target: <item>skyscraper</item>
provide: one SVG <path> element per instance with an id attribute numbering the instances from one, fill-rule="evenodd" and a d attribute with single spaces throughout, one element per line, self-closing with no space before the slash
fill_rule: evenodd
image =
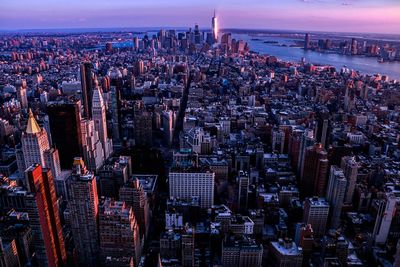
<path id="1" fill-rule="evenodd" d="M 98 255 L 99 251 L 98 242 L 98 199 L 96 178 L 93 174 L 86 171 L 86 168 L 81 158 L 75 158 L 74 163 L 74 172 L 72 176 L 68 181 L 68 186 L 70 199 L 68 203 L 68 207 L 70 212 L 70 219 L 72 234 L 76 250 L 78 255 L 78 259 L 80 266 L 96 266 L 98 261 Z"/>
<path id="2" fill-rule="evenodd" d="M 145 68 L 144 63 L 144 61 L 143 60 L 139 60 L 135 62 L 134 70 L 135 70 L 134 74 L 137 76 L 143 75 L 144 73 Z"/>
<path id="3" fill-rule="evenodd" d="M 47 109 L 47 113 L 49 118 L 51 133 L 53 144 L 59 151 L 61 169 L 70 169 L 73 163 L 74 158 L 77 157 L 82 156 L 81 119 L 80 112 L 80 101 L 60 101 L 56 102 L 49 102 Z"/>
<path id="4" fill-rule="evenodd" d="M 310 39 L 310 34 L 308 33 L 306 33 L 305 38 L 304 49 L 307 50 L 311 48 Z"/>
<path id="5" fill-rule="evenodd" d="M 136 53 L 139 49 L 139 39 L 137 36 L 133 38 L 133 48 L 135 52 L 136 50 Z"/>
<path id="6" fill-rule="evenodd" d="M 17 98 L 20 103 L 22 109 L 26 109 L 28 108 L 27 89 L 27 84 L 25 79 L 20 79 L 16 81 Z"/>
<path id="7" fill-rule="evenodd" d="M 341 169 L 342 169 L 347 180 L 347 184 L 344 202 L 348 204 L 352 203 L 356 182 L 357 182 L 358 170 L 359 167 L 357 162 L 355 161 L 354 157 L 352 157 L 346 156 L 348 157 L 343 157 L 341 163 Z"/>
<path id="8" fill-rule="evenodd" d="M 94 121 L 96 130 L 98 131 L 99 138 L 103 148 L 104 155 L 104 159 L 108 158 L 112 152 L 112 140 L 108 138 L 107 126 L 106 119 L 106 112 L 105 105 L 102 94 L 99 87 L 96 86 L 93 93 L 92 102 L 92 117 Z"/>
<path id="9" fill-rule="evenodd" d="M 103 198 L 99 206 L 99 221 L 100 243 L 100 248 L 103 262 L 108 257 L 116 258 L 133 257 L 135 262 L 135 266 L 138 266 L 140 261 L 141 253 L 139 230 L 133 211 L 131 207 L 127 207 L 123 201 L 115 201 L 109 198 Z"/>
<path id="10" fill-rule="evenodd" d="M 45 129 L 40 127 L 37 122 L 33 115 L 32 111 L 30 109 L 29 116 L 27 126 L 25 131 L 22 135 L 21 139 L 22 145 L 22 151 L 24 159 L 24 165 L 24 169 L 34 164 L 39 164 L 45 167 L 45 161 L 44 152 L 50 148 L 47 133 Z"/>
<path id="11" fill-rule="evenodd" d="M 91 118 L 91 114 L 92 110 L 91 106 L 92 104 L 92 100 L 91 102 L 93 91 L 92 70 L 92 64 L 89 62 L 83 62 L 80 67 L 81 87 L 82 100 L 83 108 L 83 116 L 86 118 Z"/>
<path id="12" fill-rule="evenodd" d="M 102 145 L 99 139 L 98 131 L 95 128 L 94 121 L 90 119 L 85 119 L 81 121 L 82 144 L 83 152 L 84 159 L 89 170 L 96 172 L 103 164 L 105 159 Z"/>
<path id="13" fill-rule="evenodd" d="M 182 251 L 182 266 L 185 267 L 193 267 L 195 262 L 194 256 L 195 254 L 195 233 L 194 228 L 190 227 L 187 224 L 184 228 L 181 238 L 182 244 L 181 243 Z"/>
<path id="14" fill-rule="evenodd" d="M 214 43 L 218 43 L 218 22 L 215 11 L 214 9 L 214 14 L 212 18 L 212 31 L 214 42 Z"/>
<path id="15" fill-rule="evenodd" d="M 170 145 L 172 144 L 173 136 L 173 126 L 174 118 L 173 120 L 174 112 L 170 110 L 166 111 L 163 111 L 162 113 L 163 129 L 165 136 L 166 142 L 169 146 Z"/>
<path id="16" fill-rule="evenodd" d="M 32 229 L 36 256 L 39 266 L 47 266 L 52 267 L 63 266 L 66 262 L 66 254 L 58 208 L 53 179 L 50 169 L 42 169 L 40 165 L 36 164 L 29 167 L 26 171 L 26 177 L 29 190 L 31 193 L 26 195 L 26 207 L 29 217 L 29 223 Z"/>
<path id="17" fill-rule="evenodd" d="M 248 202 L 249 181 L 249 176 L 247 173 L 247 172 L 240 171 L 239 173 L 238 180 L 239 187 L 238 198 L 238 205 L 239 211 L 244 212 L 247 210 Z"/>
<path id="18" fill-rule="evenodd" d="M 330 202 L 332 208 L 331 221 L 331 227 L 335 229 L 339 227 L 340 223 L 341 212 L 345 196 L 345 192 L 347 184 L 347 181 L 344 175 L 343 170 L 338 167 L 333 165 L 330 170 L 330 174 L 328 183 L 328 187 L 327 191 L 326 196 L 327 201 Z"/>
<path id="19" fill-rule="evenodd" d="M 313 230 L 310 224 L 298 223 L 296 225 L 296 229 L 295 240 L 296 244 L 303 249 L 303 256 L 307 257 L 312 253 L 314 242 L 314 235 Z"/>
<path id="20" fill-rule="evenodd" d="M 134 132 L 135 144 L 141 146 L 149 146 L 149 148 L 152 144 L 152 114 L 146 111 L 135 111 L 134 116 Z"/>
<path id="21" fill-rule="evenodd" d="M 133 180 L 131 180 L 122 187 L 120 189 L 119 193 L 119 197 L 120 201 L 124 201 L 128 207 L 132 207 L 134 214 L 139 226 L 140 233 L 140 237 L 146 236 L 148 229 L 150 221 L 150 213 L 148 200 L 143 188 L 138 178 Z"/>
<path id="22" fill-rule="evenodd" d="M 9 240 L 5 241 L 0 236 L 0 263 L 2 267 L 22 266 L 21 265 L 18 253 L 16 242 L 16 239 Z"/>
<path id="23" fill-rule="evenodd" d="M 231 33 L 226 33 L 222 35 L 221 40 L 221 45 L 223 49 L 223 50 L 227 52 L 231 50 L 232 37 Z"/>
<path id="24" fill-rule="evenodd" d="M 200 201 L 200 208 L 209 208 L 213 205 L 214 199 L 214 181 L 215 173 L 210 171 L 202 170 L 177 169 L 173 169 L 169 174 L 169 191 L 170 197 L 180 198 L 182 199 L 189 200 L 193 197 L 198 197 Z"/>
<path id="25" fill-rule="evenodd" d="M 356 55 L 358 53 L 358 49 L 357 40 L 354 38 L 352 38 L 351 45 L 351 51 L 350 51 L 352 55 Z"/>
<path id="26" fill-rule="evenodd" d="M 384 244 L 387 240 L 389 233 L 390 227 L 394 216 L 393 215 L 396 209 L 396 201 L 397 203 L 396 196 L 392 193 L 386 193 L 385 198 L 381 199 L 376 199 L 373 204 L 377 210 L 377 214 L 374 227 L 373 233 L 373 237 L 376 244 Z"/>
<path id="27" fill-rule="evenodd" d="M 301 184 L 303 189 L 306 196 L 323 196 L 325 192 L 325 187 L 327 178 L 329 161 L 328 160 L 327 153 L 322 146 L 322 144 L 318 143 L 313 146 L 307 147 L 304 156 L 303 168 L 303 172 L 301 176 Z"/>
<path id="28" fill-rule="evenodd" d="M 272 132 L 272 150 L 277 152 L 278 153 L 283 154 L 284 150 L 285 138 L 285 133 L 283 130 L 279 129 L 274 129 Z"/>
<path id="29" fill-rule="evenodd" d="M 315 137 L 313 131 L 310 129 L 306 129 L 302 135 L 300 141 L 300 145 L 298 157 L 298 161 L 297 170 L 299 175 L 301 176 L 303 172 L 304 164 L 304 158 L 305 152 L 307 147 L 312 146 L 315 144 Z"/>
<path id="30" fill-rule="evenodd" d="M 307 198 L 304 203 L 303 222 L 307 224 L 311 224 L 312 229 L 313 229 L 316 236 L 321 237 L 325 232 L 330 207 L 327 201 L 323 198 L 319 198 L 313 197 L 315 198 Z"/>
<path id="31" fill-rule="evenodd" d="M 44 152 L 45 166 L 50 169 L 51 169 L 52 175 L 54 179 L 58 179 L 61 175 L 61 169 L 59 155 L 58 151 L 56 148 L 53 148 L 49 149 Z"/>
<path id="32" fill-rule="evenodd" d="M 112 132 L 112 136 L 113 140 L 118 142 L 120 140 L 122 132 L 121 115 L 121 101 L 122 79 L 122 75 L 120 71 L 115 68 L 109 69 L 108 75 L 110 78 L 111 103 Z"/>

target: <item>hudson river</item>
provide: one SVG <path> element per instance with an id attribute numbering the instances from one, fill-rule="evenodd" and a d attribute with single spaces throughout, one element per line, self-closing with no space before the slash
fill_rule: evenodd
<path id="1" fill-rule="evenodd" d="M 271 55 L 285 61 L 296 62 L 300 62 L 302 57 L 305 57 L 306 62 L 324 65 L 331 65 L 337 68 L 338 72 L 344 66 L 358 71 L 363 74 L 374 74 L 378 73 L 384 75 L 388 75 L 390 79 L 395 79 L 400 80 L 400 62 L 392 62 L 378 63 L 378 58 L 358 56 L 350 56 L 335 54 L 322 53 L 311 51 L 305 51 L 304 49 L 297 47 L 290 47 L 289 45 L 294 44 L 293 40 L 285 38 L 266 36 L 261 36 L 253 37 L 247 34 L 233 34 L 232 38 L 245 40 L 249 45 L 251 50 L 263 54 Z M 276 41 L 280 44 L 272 43 L 264 43 L 264 41 Z M 259 40 L 252 40 L 252 38 L 256 38 Z M 284 44 L 288 46 L 282 46 L 281 44 Z"/>

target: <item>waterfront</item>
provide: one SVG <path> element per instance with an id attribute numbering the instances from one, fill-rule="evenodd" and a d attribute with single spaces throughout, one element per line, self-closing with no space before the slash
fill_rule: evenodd
<path id="1" fill-rule="evenodd" d="M 247 34 L 234 34 L 232 38 L 241 39 L 248 42 L 251 50 L 256 52 L 275 56 L 281 60 L 295 62 L 300 62 L 303 56 L 306 60 L 306 61 L 314 64 L 331 65 L 335 67 L 339 70 L 344 66 L 358 71 L 363 74 L 374 74 L 378 73 L 384 75 L 388 75 L 390 79 L 396 79 L 400 80 L 400 62 L 392 62 L 378 63 L 377 58 L 373 58 L 358 56 L 351 56 L 336 54 L 321 53 L 312 51 L 306 51 L 298 47 L 290 47 L 291 44 L 294 44 L 294 41 L 289 39 L 276 37 L 266 36 L 257 37 L 257 40 L 254 40 L 253 37 Z M 266 41 L 277 41 L 281 44 L 285 44 L 287 46 L 283 46 L 272 43 L 263 43 Z"/>
<path id="2" fill-rule="evenodd" d="M 362 74 L 375 74 L 388 75 L 390 79 L 400 80 L 400 62 L 391 62 L 379 63 L 376 57 L 354 56 L 331 53 L 323 53 L 305 50 L 299 47 L 294 46 L 296 43 L 294 39 L 284 38 L 277 36 L 259 36 L 255 37 L 246 33 L 241 34 L 237 33 L 232 34 L 232 38 L 244 40 L 249 44 L 251 50 L 263 54 L 271 55 L 285 61 L 296 62 L 300 62 L 303 57 L 305 58 L 306 62 L 322 65 L 333 65 L 338 71 L 345 66 L 350 69 L 354 69 Z M 112 44 L 116 47 L 131 47 L 133 42 L 127 41 L 119 42 Z M 149 36 L 157 35 L 157 31 L 147 31 L 146 34 Z M 143 38 L 146 33 L 136 34 L 139 38 Z M 99 49 L 103 46 L 100 46 L 95 49 Z"/>

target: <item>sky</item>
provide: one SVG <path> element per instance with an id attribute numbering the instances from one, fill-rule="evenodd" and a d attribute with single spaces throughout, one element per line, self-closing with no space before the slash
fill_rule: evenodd
<path id="1" fill-rule="evenodd" d="M 359 32 L 387 33 L 400 34 L 400 0 L 0 0 L 0 30 L 37 29 L 80 28 L 149 27 L 191 27 L 197 22 L 201 28 L 211 28 L 211 19 L 214 9 L 216 9 L 220 28 L 273 29 L 312 31 Z"/>

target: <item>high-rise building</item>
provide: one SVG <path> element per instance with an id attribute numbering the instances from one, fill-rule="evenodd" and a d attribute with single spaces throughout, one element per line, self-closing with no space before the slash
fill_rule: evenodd
<path id="1" fill-rule="evenodd" d="M 107 161 L 103 166 L 98 172 L 98 177 L 99 195 L 112 198 L 118 198 L 119 190 L 124 185 L 128 182 L 128 178 L 132 175 L 131 160 L 130 156 L 122 156 L 118 157 L 110 157 Z"/>
<path id="2" fill-rule="evenodd" d="M 152 144 L 152 115 L 150 112 L 142 111 L 137 111 L 134 115 L 134 132 L 135 144 L 141 146 L 149 146 L 149 148 Z"/>
<path id="3" fill-rule="evenodd" d="M 200 44 L 201 40 L 201 36 L 199 28 L 199 25 L 197 24 L 195 25 L 194 34 L 194 43 L 196 44 Z"/>
<path id="4" fill-rule="evenodd" d="M 327 201 L 331 204 L 332 208 L 331 219 L 331 227 L 335 229 L 339 227 L 341 219 L 341 212 L 344 201 L 345 196 L 345 192 L 347 184 L 347 181 L 344 175 L 343 170 L 338 167 L 334 165 L 331 166 L 326 197 Z"/>
<path id="5" fill-rule="evenodd" d="M 393 266 L 396 266 L 394 267 L 400 266 L 400 240 L 398 240 L 397 243 L 396 248 L 396 252 L 394 256 L 394 261 Z"/>
<path id="6" fill-rule="evenodd" d="M 45 166 L 51 170 L 52 174 L 52 175 L 55 180 L 60 178 L 61 176 L 61 168 L 58 150 L 55 148 L 51 148 L 47 150 L 44 153 Z"/>
<path id="7" fill-rule="evenodd" d="M 82 98 L 83 112 L 83 117 L 87 118 L 91 118 L 92 106 L 93 83 L 92 63 L 88 62 L 83 62 L 80 67 L 81 89 Z"/>
<path id="8" fill-rule="evenodd" d="M 110 84 L 111 106 L 112 140 L 119 142 L 121 137 L 122 132 L 121 115 L 121 102 L 122 80 L 122 73 L 116 68 L 112 68 L 108 71 L 108 75 L 110 78 Z"/>
<path id="9" fill-rule="evenodd" d="M 102 145 L 99 138 L 98 132 L 95 128 L 95 124 L 93 120 L 89 119 L 85 119 L 81 121 L 82 146 L 83 150 L 83 155 L 86 165 L 90 171 L 96 172 L 103 164 L 105 159 Z"/>
<path id="10" fill-rule="evenodd" d="M 171 170 L 169 174 L 169 193 L 170 197 L 180 198 L 185 200 L 189 200 L 193 197 L 198 197 L 200 201 L 200 208 L 209 208 L 213 205 L 214 197 L 214 182 L 215 174 L 209 170 L 193 169 L 181 169 L 177 168 Z"/>
<path id="11" fill-rule="evenodd" d="M 176 259 L 179 264 L 181 262 L 178 260 L 181 253 L 181 235 L 171 230 L 164 232 L 161 233 L 160 240 L 160 256 L 165 259 Z"/>
<path id="12" fill-rule="evenodd" d="M 349 253 L 349 243 L 344 236 L 339 235 L 336 231 L 332 230 L 327 233 L 321 240 L 320 244 L 321 248 L 321 258 L 325 261 L 325 265 L 332 266 L 332 265 L 327 262 L 334 262 L 333 266 L 348 266 L 347 265 Z"/>
<path id="13" fill-rule="evenodd" d="M 308 33 L 306 33 L 305 38 L 304 49 L 307 50 L 311 48 L 310 38 L 310 34 Z"/>
<path id="14" fill-rule="evenodd" d="M 393 215 L 395 211 L 396 207 L 396 196 L 391 193 L 386 193 L 385 198 L 381 199 L 376 199 L 373 203 L 373 205 L 377 211 L 377 215 L 376 218 L 372 237 L 373 237 L 376 244 L 382 244 L 386 243 L 388 237 L 391 224 L 393 219 Z"/>
<path id="15" fill-rule="evenodd" d="M 289 137 L 288 149 L 288 153 L 291 159 L 291 165 L 293 169 L 293 170 L 297 170 L 299 158 L 301 141 L 303 133 L 303 131 L 299 129 L 293 129 L 290 134 Z"/>
<path id="16" fill-rule="evenodd" d="M 39 266 L 47 266 L 52 267 L 63 266 L 66 262 L 66 254 L 58 208 L 56 195 L 52 175 L 50 169 L 43 169 L 40 165 L 36 164 L 29 167 L 26 171 L 27 184 L 30 192 L 25 196 L 26 200 L 26 207 L 29 217 L 29 223 L 32 229 L 35 251 L 35 253 Z"/>
<path id="17" fill-rule="evenodd" d="M 278 153 L 283 154 L 284 150 L 285 138 L 285 132 L 282 130 L 278 129 L 274 129 L 272 132 L 272 149 L 273 151 L 277 151 Z"/>
<path id="18" fill-rule="evenodd" d="M 28 259 L 31 259 L 32 254 L 34 253 L 33 249 L 33 239 L 32 230 L 29 225 L 28 216 L 28 212 L 18 212 L 14 210 L 10 210 L 9 212 L 2 217 L 2 221 L 0 225 L 0 266 L 5 267 L 26 266 Z M 19 194 L 22 192 L 20 190 Z M 27 191 L 22 191 L 25 193 Z"/>
<path id="19" fill-rule="evenodd" d="M 302 135 L 301 134 L 299 152 L 298 156 L 298 160 L 297 171 L 300 176 L 302 175 L 304 166 L 304 157 L 306 150 L 307 147 L 312 146 L 315 144 L 315 137 L 313 131 L 310 129 L 306 129 Z"/>
<path id="20" fill-rule="evenodd" d="M 40 164 L 41 166 L 45 166 L 45 159 L 44 152 L 50 148 L 47 133 L 45 129 L 40 127 L 37 122 L 33 115 L 32 111 L 30 109 L 29 116 L 27 126 L 25 132 L 22 133 L 21 141 L 22 145 L 22 152 L 24 161 L 19 163 L 24 166 L 20 168 L 26 168 L 34 164 Z"/>
<path id="21" fill-rule="evenodd" d="M 223 242 L 222 251 L 222 267 L 258 267 L 262 266 L 263 248 L 262 246 L 258 244 L 252 239 L 243 235 L 235 237 L 233 235 Z"/>
<path id="22" fill-rule="evenodd" d="M 17 98 L 20 103 L 22 109 L 26 109 L 28 108 L 27 89 L 27 84 L 25 79 L 20 79 L 16 81 Z"/>
<path id="23" fill-rule="evenodd" d="M 162 116 L 163 125 L 163 129 L 165 136 L 166 142 L 169 146 L 170 145 L 172 144 L 173 136 L 173 129 L 174 115 L 173 111 L 169 110 L 167 111 L 163 111 Z"/>
<path id="24" fill-rule="evenodd" d="M 0 265 L 3 267 L 8 267 L 21 266 L 20 262 L 17 248 L 16 241 L 15 239 L 9 240 L 3 240 L 0 236 Z"/>
<path id="25" fill-rule="evenodd" d="M 303 250 L 303 255 L 304 257 L 308 257 L 312 252 L 314 243 L 314 235 L 312 227 L 310 224 L 298 223 L 296 225 L 295 241 L 296 245 L 302 248 Z"/>
<path id="26" fill-rule="evenodd" d="M 301 183 L 303 191 L 305 196 L 323 196 L 325 192 L 325 187 L 327 178 L 328 170 L 328 165 L 329 165 L 327 153 L 322 146 L 322 144 L 318 143 L 313 146 L 307 147 L 304 156 L 303 165 L 303 171 L 301 177 Z"/>
<path id="27" fill-rule="evenodd" d="M 227 52 L 231 50 L 231 48 L 232 38 L 231 33 L 226 33 L 222 35 L 221 40 L 221 45 L 223 50 Z"/>
<path id="28" fill-rule="evenodd" d="M 347 180 L 347 184 L 344 202 L 347 204 L 351 204 L 353 200 L 353 196 L 357 180 L 359 166 L 354 157 L 351 157 L 347 156 L 342 158 L 341 163 L 341 169 L 342 169 Z"/>
<path id="29" fill-rule="evenodd" d="M 107 126 L 106 117 L 106 110 L 105 105 L 102 94 L 99 87 L 96 86 L 93 93 L 92 102 L 92 118 L 95 123 L 95 127 L 98 132 L 99 138 L 103 148 L 104 155 L 104 159 L 108 158 L 112 152 L 112 140 L 108 138 Z"/>
<path id="30" fill-rule="evenodd" d="M 111 42 L 107 42 L 105 48 L 106 51 L 108 52 L 112 52 L 113 50 L 112 43 Z"/>
<path id="31" fill-rule="evenodd" d="M 150 221 L 150 213 L 148 200 L 143 188 L 138 179 L 134 179 L 127 182 L 124 186 L 120 188 L 119 197 L 120 201 L 124 201 L 128 207 L 132 207 L 134 214 L 139 226 L 140 233 L 140 237 L 146 236 L 147 234 Z"/>
<path id="32" fill-rule="evenodd" d="M 71 168 L 75 157 L 82 156 L 82 143 L 81 126 L 80 105 L 80 101 L 60 101 L 58 102 L 49 102 L 47 109 L 47 113 L 49 117 L 50 126 L 53 145 L 56 146 L 59 152 L 61 168 L 64 169 L 69 169 Z"/>
<path id="33" fill-rule="evenodd" d="M 195 252 L 195 233 L 194 228 L 190 227 L 186 225 L 183 230 L 183 232 L 181 236 L 182 260 L 182 266 L 185 267 L 193 267 L 195 263 L 195 258 L 194 260 Z"/>
<path id="34" fill-rule="evenodd" d="M 315 235 L 319 237 L 323 235 L 325 232 L 326 227 L 329 214 L 329 210 L 330 208 L 329 204 L 325 199 L 321 198 L 307 198 L 304 203 L 304 207 L 303 222 L 307 224 L 311 224 L 312 228 L 314 231 Z"/>
<path id="35" fill-rule="evenodd" d="M 135 52 L 136 50 L 136 53 L 139 49 L 139 39 L 137 36 L 133 38 L 133 48 Z"/>
<path id="36" fill-rule="evenodd" d="M 12 125 L 10 125 L 9 121 L 5 119 L 0 119 L 0 144 L 8 143 L 7 142 L 7 141 L 14 132 L 14 129 Z"/>
<path id="37" fill-rule="evenodd" d="M 214 9 L 214 14 L 212 18 L 212 29 L 213 39 L 214 43 L 218 43 L 218 20 L 216 16 L 215 10 Z"/>
<path id="38" fill-rule="evenodd" d="M 99 208 L 99 223 L 100 245 L 100 249 L 103 262 L 107 257 L 116 258 L 133 257 L 135 262 L 135 266 L 139 265 L 141 255 L 141 251 L 139 231 L 139 227 L 135 218 L 132 208 L 126 206 L 124 202 L 111 200 L 110 198 L 103 198 L 100 203 Z"/>
<path id="39" fill-rule="evenodd" d="M 239 211 L 243 212 L 247 211 L 248 203 L 249 183 L 249 176 L 247 172 L 240 171 L 238 177 L 239 192 L 238 193 L 238 205 Z"/>
<path id="40" fill-rule="evenodd" d="M 357 40 L 354 38 L 352 38 L 351 45 L 351 51 L 350 51 L 352 55 L 356 55 L 358 53 L 358 49 Z"/>
<path id="41" fill-rule="evenodd" d="M 98 199 L 96 178 L 93 174 L 88 172 L 81 158 L 75 158 L 73 166 L 74 170 L 72 175 L 68 182 L 69 198 L 68 207 L 70 214 L 70 221 L 73 238 L 80 266 L 96 266 L 98 262 L 98 255 L 99 251 L 98 242 Z"/>
<path id="42" fill-rule="evenodd" d="M 315 132 L 316 140 L 321 143 L 324 148 L 327 144 L 330 125 L 329 118 L 329 111 L 327 110 L 319 110 L 317 113 L 316 123 Z"/>
<path id="43" fill-rule="evenodd" d="M 134 74 L 137 76 L 143 75 L 145 70 L 144 65 L 144 61 L 142 60 L 138 60 L 136 63 L 135 61 Z"/>
<path id="44" fill-rule="evenodd" d="M 270 246 L 270 250 L 272 255 L 272 262 L 275 264 L 272 266 L 283 267 L 287 266 L 296 267 L 301 267 L 303 259 L 303 252 L 301 248 L 297 246 L 295 242 L 290 239 L 281 239 L 276 242 L 271 242 Z"/>

